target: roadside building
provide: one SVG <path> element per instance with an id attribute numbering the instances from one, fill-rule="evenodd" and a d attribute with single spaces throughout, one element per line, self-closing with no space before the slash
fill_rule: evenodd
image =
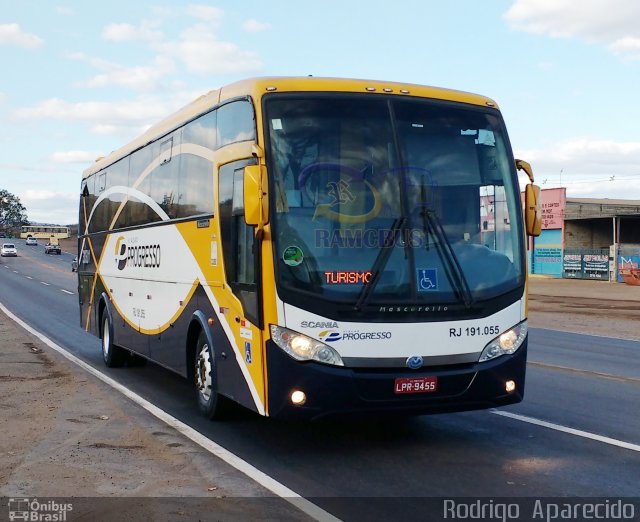
<path id="1" fill-rule="evenodd" d="M 566 198 L 566 188 L 556 188 L 541 190 L 542 224 L 542 232 L 539 237 L 530 239 L 529 248 L 529 273 L 542 274 L 558 277 L 623 281 L 619 271 L 638 268 L 640 264 L 640 200 L 599 199 L 591 198 Z"/>
<path id="2" fill-rule="evenodd" d="M 541 190 L 542 230 L 540 236 L 530 239 L 529 248 L 529 269 L 530 273 L 550 275 L 560 277 L 562 273 L 562 266 L 564 243 L 564 216 L 566 205 L 566 189 L 565 188 Z"/>

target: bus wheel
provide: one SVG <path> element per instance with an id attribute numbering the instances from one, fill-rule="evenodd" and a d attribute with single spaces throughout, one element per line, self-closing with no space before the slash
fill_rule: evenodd
<path id="1" fill-rule="evenodd" d="M 229 400 L 218 393 L 217 386 L 217 370 L 215 364 L 213 349 L 208 342 L 205 334 L 201 331 L 198 338 L 195 356 L 194 372 L 198 406 L 201 413 L 207 418 L 213 420 L 219 420 L 224 418 L 229 411 Z"/>
<path id="2" fill-rule="evenodd" d="M 110 320 L 108 315 L 105 311 L 102 323 L 102 351 L 103 359 L 107 367 L 113 368 L 122 366 L 127 354 L 123 349 L 113 344 L 113 340 L 111 334 Z"/>

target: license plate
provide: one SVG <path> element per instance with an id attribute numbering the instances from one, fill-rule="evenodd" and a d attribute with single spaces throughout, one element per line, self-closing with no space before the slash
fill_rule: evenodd
<path id="1" fill-rule="evenodd" d="M 395 378 L 394 394 L 426 393 L 429 393 L 437 391 L 437 377 L 410 377 L 406 378 Z"/>

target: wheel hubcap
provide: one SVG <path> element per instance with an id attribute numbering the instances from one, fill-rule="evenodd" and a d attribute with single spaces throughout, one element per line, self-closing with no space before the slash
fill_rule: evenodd
<path id="1" fill-rule="evenodd" d="M 196 385 L 202 397 L 206 402 L 211 398 L 211 380 L 212 366 L 208 344 L 205 343 L 198 354 L 196 361 Z"/>
<path id="2" fill-rule="evenodd" d="M 106 359 L 107 355 L 108 357 L 110 340 L 109 325 L 108 320 L 104 321 L 103 331 L 102 348 L 103 354 Z"/>

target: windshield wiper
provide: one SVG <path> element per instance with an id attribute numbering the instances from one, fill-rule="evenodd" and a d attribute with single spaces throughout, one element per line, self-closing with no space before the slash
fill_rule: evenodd
<path id="1" fill-rule="evenodd" d="M 423 220 L 424 231 L 427 236 L 429 232 L 436 238 L 436 246 L 439 255 L 447 269 L 449 279 L 459 299 L 463 300 L 464 304 L 467 309 L 471 308 L 473 301 L 472 293 L 460 264 L 440 220 L 432 209 L 431 211 L 424 205 L 421 213 Z"/>
<path id="2" fill-rule="evenodd" d="M 375 260 L 371 270 L 372 274 L 372 278 L 368 284 L 365 284 L 354 306 L 355 310 L 359 311 L 366 305 L 373 291 L 377 285 L 392 253 L 396 243 L 397 232 L 403 229 L 407 220 L 405 217 L 397 217 L 394 221 L 385 242 Z"/>

